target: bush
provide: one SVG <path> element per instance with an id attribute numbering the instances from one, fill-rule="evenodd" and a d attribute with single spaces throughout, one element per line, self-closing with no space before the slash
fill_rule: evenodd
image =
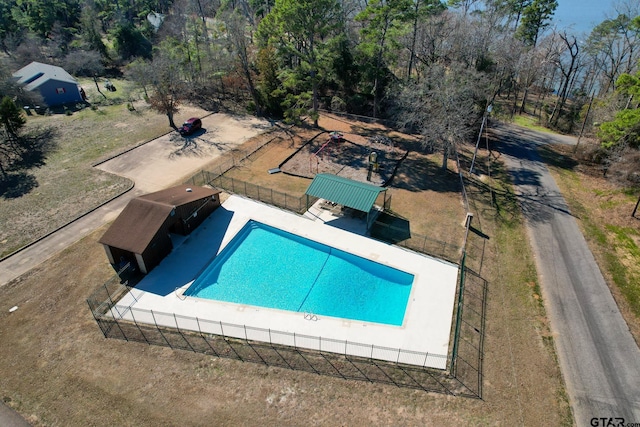
<path id="1" fill-rule="evenodd" d="M 579 160 L 585 161 L 589 163 L 602 164 L 608 156 L 608 151 L 599 145 L 587 145 L 582 148 L 584 149 L 578 150 L 576 155 Z"/>
<path id="2" fill-rule="evenodd" d="M 603 146 L 608 148 L 620 144 L 624 144 L 636 148 L 640 147 L 640 109 L 629 109 L 618 112 L 612 121 L 602 123 L 597 135 L 601 138 Z"/>
<path id="3" fill-rule="evenodd" d="M 347 111 L 346 107 L 346 103 L 344 100 L 337 96 L 333 96 L 331 99 L 331 106 L 330 104 L 331 111 L 336 112 L 345 112 Z"/>

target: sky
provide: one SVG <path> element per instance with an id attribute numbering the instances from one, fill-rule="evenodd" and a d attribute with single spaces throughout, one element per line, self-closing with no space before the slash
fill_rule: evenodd
<path id="1" fill-rule="evenodd" d="M 617 2 L 613 0 L 558 0 L 558 6 L 555 12 L 552 27 L 555 23 L 559 29 L 571 29 L 578 33 L 589 33 L 594 27 L 605 19 L 613 17 L 614 11 L 614 4 Z"/>

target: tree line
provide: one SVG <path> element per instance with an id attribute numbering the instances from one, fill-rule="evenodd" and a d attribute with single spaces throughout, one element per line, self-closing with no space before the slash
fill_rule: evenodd
<path id="1" fill-rule="evenodd" d="M 0 47 L 4 52 L 5 68 L 16 68 L 34 60 L 57 64 L 76 75 L 97 77 L 122 72 L 144 89 L 150 104 L 167 115 L 170 125 L 175 127 L 173 117 L 184 100 L 208 102 L 230 96 L 254 113 L 282 118 L 293 123 L 308 119 L 317 123 L 319 109 L 325 109 L 389 119 L 399 126 L 421 135 L 424 149 L 442 149 L 446 158 L 457 146 L 472 139 L 491 104 L 494 115 L 511 116 L 523 113 L 537 118 L 543 125 L 568 133 L 592 133 L 602 141 L 601 148 L 590 154 L 594 160 L 602 161 L 611 175 L 638 182 L 638 150 L 640 143 L 639 74 L 640 42 L 640 5 L 631 0 L 620 3 L 586 35 L 555 27 L 553 20 L 558 0 L 299 0 L 51 0 L 0 0 Z"/>

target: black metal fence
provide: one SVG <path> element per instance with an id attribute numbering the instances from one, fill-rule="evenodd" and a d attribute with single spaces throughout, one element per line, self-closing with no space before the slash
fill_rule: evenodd
<path id="1" fill-rule="evenodd" d="M 375 221 L 371 229 L 371 236 L 377 239 L 392 243 L 409 249 L 457 264 L 461 256 L 461 249 L 459 245 L 446 242 L 415 233 L 408 234 L 404 228 L 399 227 L 379 221 Z"/>
<path id="2" fill-rule="evenodd" d="M 392 384 L 398 386 L 458 396 L 481 398 L 481 383 L 476 347 L 471 345 L 474 341 L 474 337 L 465 337 L 465 345 L 460 347 L 457 358 L 457 373 L 453 376 L 450 371 L 426 367 L 435 364 L 447 365 L 448 355 L 437 355 L 376 346 L 244 326 L 134 308 L 129 306 L 118 306 L 117 301 L 131 289 L 116 276 L 93 293 L 87 300 L 89 306 L 96 321 L 105 337 L 168 347 L 221 357 L 349 379 Z M 460 336 L 468 331 L 461 330 Z"/>
<path id="3" fill-rule="evenodd" d="M 203 170 L 188 181 L 191 185 L 207 185 L 221 189 L 233 194 L 237 194 L 275 206 L 301 214 L 307 210 L 307 204 L 311 205 L 317 201 L 317 198 L 310 196 L 307 201 L 307 195 L 299 196 L 293 195 L 257 185 L 233 178 L 218 174 L 218 171 L 205 171 Z"/>
<path id="4" fill-rule="evenodd" d="M 477 391 L 478 397 L 482 397 L 483 371 L 483 354 L 486 305 L 488 288 L 486 280 L 472 270 L 465 267 L 465 257 L 463 257 L 459 279 L 458 295 L 456 301 L 453 346 L 451 357 L 450 374 L 457 378 L 464 378 L 465 383 L 469 388 Z"/>
<path id="5" fill-rule="evenodd" d="M 218 174 L 219 172 L 206 171 L 202 170 L 188 181 L 192 185 L 207 185 L 221 189 L 233 194 L 237 194 L 294 212 L 301 214 L 305 212 L 307 208 L 316 202 L 319 198 L 304 195 L 300 196 L 293 195 Z M 404 229 L 379 221 L 374 221 L 371 228 L 371 237 L 382 240 L 422 253 L 449 261 L 457 264 L 461 256 L 461 249 L 459 245 L 435 239 L 415 233 L 406 234 Z M 389 210 L 391 202 L 391 196 L 387 196 L 384 202 L 384 209 Z"/>

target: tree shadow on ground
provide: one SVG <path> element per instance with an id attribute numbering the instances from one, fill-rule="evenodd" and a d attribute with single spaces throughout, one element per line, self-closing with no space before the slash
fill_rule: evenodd
<path id="1" fill-rule="evenodd" d="M 0 196 L 9 199 L 21 197 L 31 191 L 39 185 L 35 176 L 28 171 L 46 165 L 46 158 L 57 146 L 55 141 L 56 131 L 52 128 L 38 128 L 20 137 L 22 150 L 20 154 L 15 153 L 12 164 L 7 168 L 7 174 L 4 178 L 0 180 Z"/>
<path id="2" fill-rule="evenodd" d="M 9 174 L 4 179 L 0 180 L 0 197 L 7 199 L 13 199 L 21 197 L 30 192 L 39 185 L 34 175 L 23 171 Z"/>
<path id="3" fill-rule="evenodd" d="M 524 192 L 501 188 L 485 183 L 481 179 L 467 179 L 466 185 L 468 194 L 475 200 L 483 200 L 481 211 L 482 215 L 491 216 L 502 223 L 510 224 L 514 221 L 521 221 L 520 213 L 534 223 L 541 223 L 548 222 L 555 213 L 565 214 L 578 218 L 579 217 L 571 213 L 561 193 L 544 191 Z"/>
<path id="4" fill-rule="evenodd" d="M 508 224 L 514 221 L 520 221 L 520 213 L 530 220 L 535 223 L 548 222 L 554 214 L 560 213 L 575 216 L 570 211 L 561 193 L 546 189 L 541 182 L 542 175 L 546 168 L 538 153 L 539 146 L 523 143 L 522 139 L 508 136 L 504 139 L 500 135 L 490 140 L 492 150 L 488 155 L 478 156 L 474 165 L 474 174 L 469 174 L 466 183 L 466 189 L 471 199 L 481 201 L 481 214 L 491 216 L 498 221 Z M 469 170 L 472 153 L 460 153 L 460 162 L 463 170 Z M 501 159 L 502 155 L 508 155 L 518 162 L 508 169 Z M 512 184 L 504 186 L 499 183 L 507 183 Z"/>
<path id="5" fill-rule="evenodd" d="M 575 159 L 559 151 L 553 147 L 543 146 L 538 149 L 538 153 L 543 160 L 547 165 L 567 170 L 574 170 L 579 164 Z"/>
<path id="6" fill-rule="evenodd" d="M 403 151 L 421 151 L 421 144 L 418 138 L 409 136 L 403 137 L 395 130 L 384 128 L 376 129 L 378 128 L 367 128 L 360 126 L 352 126 L 350 133 L 358 135 L 367 138 L 373 138 L 379 136 L 387 136 L 394 144 L 394 146 Z"/>
<path id="7" fill-rule="evenodd" d="M 438 192 L 460 192 L 460 181 L 458 175 L 449 169 L 443 170 L 440 165 L 415 152 L 410 154 L 401 163 L 396 174 L 391 182 L 391 187 L 413 191 L 417 191 L 430 190 Z"/>
<path id="8" fill-rule="evenodd" d="M 571 156 L 567 153 L 575 147 L 567 140 L 567 136 L 541 132 L 529 129 L 499 123 L 495 123 L 492 129 L 489 133 L 488 140 L 489 148 L 492 150 L 498 147 L 504 152 L 515 157 L 522 157 L 522 152 L 517 153 L 518 150 L 532 151 L 536 154 L 527 154 L 526 157 L 531 158 L 542 159 L 545 164 L 564 169 L 572 170 L 580 164 Z"/>

